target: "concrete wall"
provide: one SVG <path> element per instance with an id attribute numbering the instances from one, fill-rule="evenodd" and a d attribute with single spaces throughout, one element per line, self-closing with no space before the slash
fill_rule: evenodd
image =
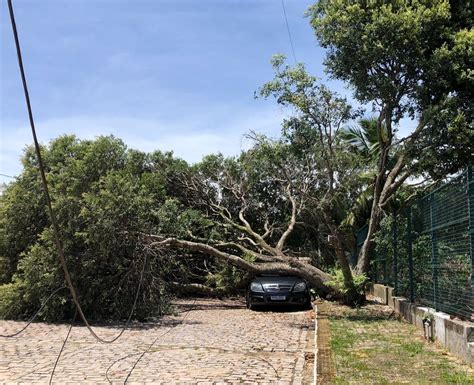
<path id="1" fill-rule="evenodd" d="M 389 287 L 379 284 L 373 284 L 371 287 L 371 293 L 377 300 L 377 301 L 386 305 L 388 304 L 387 295 L 387 288 Z"/>
<path id="2" fill-rule="evenodd" d="M 394 309 L 396 313 L 401 316 L 409 322 L 423 329 L 423 320 L 428 312 L 433 316 L 433 336 L 436 340 L 447 348 L 450 352 L 464 360 L 467 364 L 474 365 L 474 323 L 470 322 L 453 319 L 446 313 L 438 312 L 431 308 L 415 305 L 405 298 L 393 296 L 393 288 L 378 284 L 372 284 L 369 288 L 369 293 L 379 302 L 387 305 Z"/>

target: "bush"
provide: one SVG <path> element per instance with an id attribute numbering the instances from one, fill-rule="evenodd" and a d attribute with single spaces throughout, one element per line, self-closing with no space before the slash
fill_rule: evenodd
<path id="1" fill-rule="evenodd" d="M 43 148 L 44 162 L 48 172 L 49 185 L 69 271 L 83 309 L 89 319 L 126 319 L 134 302 L 142 270 L 144 271 L 142 284 L 134 316 L 141 319 L 163 312 L 167 307 L 168 297 L 165 291 L 164 279 L 170 262 L 151 254 L 134 235 L 137 231 L 156 232 L 167 223 L 176 224 L 176 213 L 165 201 L 165 179 L 161 169 L 151 172 L 155 168 L 147 154 L 130 150 L 118 139 L 111 137 L 100 137 L 92 141 L 79 140 L 71 135 L 56 139 Z M 0 285 L 4 284 L 1 297 L 0 316 L 6 318 L 24 318 L 33 315 L 53 291 L 64 285 L 64 275 L 57 256 L 53 232 L 46 213 L 34 153 L 31 148 L 26 150 L 23 160 L 24 170 L 17 180 L 11 183 L 0 199 Z M 71 318 L 75 312 L 68 290 L 56 294 L 45 306 L 38 319 L 51 321 Z"/>
<path id="2" fill-rule="evenodd" d="M 0 286 L 0 319 L 10 319 L 12 318 L 16 319 L 20 318 L 24 318 L 25 314 L 25 308 L 23 300 L 24 287 L 21 282 L 17 282 L 1 285 Z"/>
<path id="3" fill-rule="evenodd" d="M 344 278 L 343 273 L 341 269 L 335 269 L 332 275 L 333 279 L 327 282 L 327 285 L 333 288 L 338 292 L 343 294 L 347 294 L 349 290 L 345 287 L 344 282 Z M 366 287 L 368 280 L 367 276 L 364 274 L 353 274 L 353 280 L 356 291 L 360 296 L 365 296 Z"/>

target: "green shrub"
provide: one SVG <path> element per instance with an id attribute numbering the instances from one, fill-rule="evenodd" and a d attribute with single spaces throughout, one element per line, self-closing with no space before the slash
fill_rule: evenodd
<path id="1" fill-rule="evenodd" d="M 332 275 L 333 279 L 327 282 L 327 285 L 331 287 L 337 291 L 343 294 L 347 293 L 349 289 L 345 286 L 343 273 L 341 269 L 335 269 Z M 366 274 L 353 274 L 353 279 L 354 285 L 358 294 L 362 296 L 365 294 L 366 285 L 368 280 Z"/>
<path id="2" fill-rule="evenodd" d="M 14 283 L 0 285 L 0 319 L 23 318 L 24 316 L 25 308 L 23 299 L 24 287 L 22 282 L 16 282 Z"/>

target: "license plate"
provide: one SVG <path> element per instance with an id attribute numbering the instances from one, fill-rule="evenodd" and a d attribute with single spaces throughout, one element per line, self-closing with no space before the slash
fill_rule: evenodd
<path id="1" fill-rule="evenodd" d="M 271 296 L 270 298 L 271 300 L 280 301 L 285 301 L 286 299 L 286 297 L 284 296 Z"/>

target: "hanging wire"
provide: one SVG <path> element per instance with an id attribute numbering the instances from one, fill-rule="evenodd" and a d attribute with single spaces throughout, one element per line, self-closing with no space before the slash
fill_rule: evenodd
<path id="1" fill-rule="evenodd" d="M 118 359 L 112 362 L 107 369 L 105 375 L 108 382 L 112 385 L 113 381 L 109 376 L 109 372 L 117 363 L 127 359 L 131 357 L 139 355 L 138 358 L 130 369 L 125 379 L 123 384 L 126 385 L 133 371 L 136 367 L 145 354 L 149 352 L 151 348 L 155 345 L 157 341 L 174 330 L 179 326 L 183 324 L 187 316 L 193 311 L 199 308 L 199 305 L 195 306 L 197 299 L 194 299 L 189 309 L 182 312 L 180 314 L 186 313 L 184 317 L 177 323 L 164 332 L 158 335 L 155 339 L 143 352 L 133 353 L 129 354 Z M 255 357 L 255 359 L 263 362 L 269 366 L 275 373 L 278 379 L 281 376 L 273 364 L 263 357 Z"/>
<path id="2" fill-rule="evenodd" d="M 32 316 L 24 327 L 18 331 L 12 334 L 7 335 L 1 334 L 0 333 L 0 337 L 7 338 L 11 338 L 16 336 L 20 334 L 28 328 L 41 312 L 42 310 L 47 304 L 53 296 L 54 296 L 60 291 L 68 288 L 64 286 L 57 289 L 50 294 L 46 300 L 41 306 L 37 312 Z"/>
<path id="3" fill-rule="evenodd" d="M 126 384 L 133 371 L 138 364 L 146 353 L 150 351 L 150 350 L 156 343 L 159 339 L 170 333 L 178 326 L 184 323 L 184 322 L 187 317 L 195 308 L 196 299 L 195 299 L 188 310 L 181 312 L 185 314 L 181 321 L 172 326 L 167 330 L 156 337 L 146 349 L 142 352 L 136 353 L 132 353 L 122 357 L 112 362 L 107 369 L 105 374 L 108 382 L 111 384 L 114 382 L 109 378 L 109 372 L 112 367 L 119 362 L 131 357 L 138 355 L 139 356 L 133 365 L 130 369 L 124 381 L 124 385 Z"/>
<path id="4" fill-rule="evenodd" d="M 296 65 L 297 61 L 291 33 L 290 30 L 285 7 L 284 0 L 281 0 L 282 7 L 284 15 L 286 26 L 290 44 L 291 45 L 292 53 L 294 60 L 294 61 Z"/>
<path id="5" fill-rule="evenodd" d="M 44 167 L 40 146 L 37 137 L 30 99 L 22 57 L 21 49 L 16 24 L 13 7 L 12 0 L 8 0 L 9 13 L 15 42 L 18 62 L 28 114 L 36 154 L 44 192 L 50 218 L 53 229 L 55 244 L 62 269 L 64 273 L 65 279 L 78 313 L 80 317 L 91 334 L 97 341 L 104 343 L 112 343 L 118 339 L 123 333 L 127 327 L 136 306 L 138 295 L 142 283 L 143 273 L 146 263 L 144 264 L 134 303 L 126 324 L 120 333 L 114 338 L 107 340 L 98 336 L 92 328 L 84 314 L 79 301 L 76 290 L 72 282 L 69 270 L 66 262 L 63 245 L 60 234 L 59 226 L 56 219 L 55 213 L 53 209 Z"/>
<path id="6" fill-rule="evenodd" d="M 18 179 L 17 177 L 1 173 L 0 172 L 0 176 L 6 177 L 12 179 Z"/>
<path id="7" fill-rule="evenodd" d="M 76 319 L 77 313 L 77 308 L 76 310 L 73 319 L 70 325 L 66 336 L 64 340 L 61 348 L 59 352 L 52 370 L 49 381 L 49 385 L 51 385 L 53 380 L 54 375 L 56 368 L 69 337 L 74 323 Z"/>

